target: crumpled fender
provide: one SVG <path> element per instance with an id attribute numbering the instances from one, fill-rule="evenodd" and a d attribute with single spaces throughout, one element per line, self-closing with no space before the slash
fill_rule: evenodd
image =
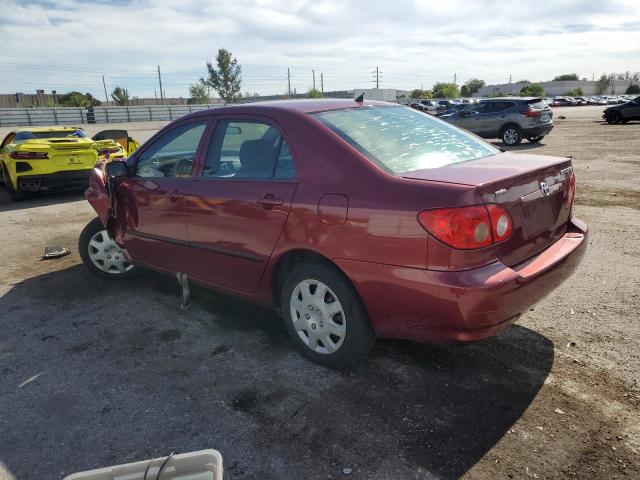
<path id="1" fill-rule="evenodd" d="M 95 211 L 112 238 L 119 244 L 122 245 L 123 239 L 123 230 L 121 227 L 116 214 L 117 210 L 116 205 L 117 200 L 116 195 L 112 194 L 115 187 L 114 183 L 107 178 L 105 171 L 106 160 L 100 160 L 94 168 L 91 174 L 89 182 L 89 186 L 85 192 L 85 197 Z"/>

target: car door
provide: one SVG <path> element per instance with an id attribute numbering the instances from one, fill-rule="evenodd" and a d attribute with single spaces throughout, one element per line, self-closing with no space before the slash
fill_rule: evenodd
<path id="1" fill-rule="evenodd" d="M 188 235 L 191 248 L 188 275 L 202 282 L 241 292 L 252 292 L 256 290 L 268 261 L 283 230 L 297 184 L 296 168 L 289 142 L 275 123 L 267 118 L 242 116 L 230 117 L 218 118 L 205 155 L 200 177 L 192 181 L 185 203 Z"/>
<path id="2" fill-rule="evenodd" d="M 640 119 L 640 97 L 637 97 L 626 105 L 621 109 L 624 120 Z"/>
<path id="3" fill-rule="evenodd" d="M 453 115 L 457 118 L 453 123 L 460 127 L 468 130 L 476 134 L 481 136 L 485 129 L 482 120 L 485 113 L 489 107 L 489 102 L 481 102 Z"/>
<path id="4" fill-rule="evenodd" d="M 201 152 L 201 146 L 208 120 L 191 120 L 179 123 L 155 138 L 131 159 L 131 174 L 120 179 L 117 188 L 117 204 L 116 215 L 123 233 L 123 244 L 135 263 L 171 271 L 183 271 L 183 259 L 188 248 L 188 243 L 184 210 L 184 197 L 191 181 L 191 173 Z"/>

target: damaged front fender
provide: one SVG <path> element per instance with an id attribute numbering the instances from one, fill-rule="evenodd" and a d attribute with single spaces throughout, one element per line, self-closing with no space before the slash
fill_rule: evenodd
<path id="1" fill-rule="evenodd" d="M 85 197 L 95 211 L 111 237 L 122 247 L 123 241 L 123 229 L 116 213 L 118 211 L 117 204 L 117 195 L 115 195 L 115 182 L 106 175 L 105 168 L 106 161 L 102 160 L 97 163 L 92 172 L 89 182 L 89 186 L 85 192 Z"/>

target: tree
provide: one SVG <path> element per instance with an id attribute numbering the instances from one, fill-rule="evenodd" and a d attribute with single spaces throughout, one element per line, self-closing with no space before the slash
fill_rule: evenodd
<path id="1" fill-rule="evenodd" d="M 463 85 L 469 93 L 469 95 L 462 95 L 465 96 L 470 96 L 476 93 L 482 88 L 486 85 L 485 81 L 480 79 L 473 78 L 469 80 Z M 462 92 L 462 87 L 461 89 L 461 94 Z"/>
<path id="2" fill-rule="evenodd" d="M 605 93 L 608 89 L 612 82 L 612 77 L 609 76 L 605 74 L 602 74 L 596 85 L 596 91 L 597 95 L 601 95 Z"/>
<path id="3" fill-rule="evenodd" d="M 581 87 L 577 87 L 566 92 L 565 95 L 568 96 L 575 97 L 582 96 L 585 94 L 584 93 Z"/>
<path id="4" fill-rule="evenodd" d="M 564 74 L 556 76 L 553 80 L 554 81 L 578 81 L 579 79 L 578 75 L 574 73 L 570 73 L 572 74 Z"/>
<path id="5" fill-rule="evenodd" d="M 124 106 L 129 104 L 129 97 L 128 90 L 120 87 L 116 87 L 111 94 L 112 100 L 119 106 Z"/>
<path id="6" fill-rule="evenodd" d="M 460 93 L 462 97 L 469 97 L 472 95 L 468 86 L 464 84 L 463 84 L 460 89 Z"/>
<path id="7" fill-rule="evenodd" d="M 58 105 L 66 107 L 84 107 L 97 106 L 101 105 L 101 102 L 93 97 L 90 93 L 83 94 L 77 91 L 73 91 L 66 94 L 62 95 L 58 97 Z"/>
<path id="8" fill-rule="evenodd" d="M 529 84 L 533 83 L 528 80 L 524 79 L 522 80 L 520 80 L 515 83 L 517 84 Z"/>
<path id="9" fill-rule="evenodd" d="M 625 94 L 640 94 L 640 86 L 635 84 L 632 84 L 626 89 Z"/>
<path id="10" fill-rule="evenodd" d="M 238 63 L 236 58 L 232 58 L 232 53 L 224 49 L 219 49 L 216 58 L 217 68 L 214 68 L 211 62 L 207 62 L 208 77 L 206 80 L 202 78 L 200 82 L 213 88 L 226 103 L 231 103 L 240 97 L 241 85 L 241 67 Z"/>
<path id="11" fill-rule="evenodd" d="M 539 84 L 527 84 L 521 88 L 520 93 L 521 95 L 526 96 L 537 97 L 541 97 L 545 95 L 544 88 Z"/>
<path id="12" fill-rule="evenodd" d="M 437 98 L 456 98 L 460 96 L 460 92 L 456 84 L 451 83 L 439 82 L 433 85 L 433 96 Z"/>
<path id="13" fill-rule="evenodd" d="M 210 99 L 207 90 L 207 86 L 202 83 L 192 84 L 189 88 L 189 93 L 190 97 L 187 103 L 190 104 L 206 104 L 210 103 Z"/>
<path id="14" fill-rule="evenodd" d="M 428 90 L 419 89 L 415 89 L 410 92 L 409 98 L 414 99 L 428 99 L 432 98 L 432 92 Z"/>
<path id="15" fill-rule="evenodd" d="M 308 90 L 307 97 L 310 98 L 323 98 L 323 96 L 322 92 L 316 89 L 311 88 L 311 89 Z"/>

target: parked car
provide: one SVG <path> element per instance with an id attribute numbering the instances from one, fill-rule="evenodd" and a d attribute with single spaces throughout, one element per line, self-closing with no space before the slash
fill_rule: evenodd
<path id="1" fill-rule="evenodd" d="M 279 309 L 291 340 L 306 357 L 331 367 L 345 366 L 367 354 L 377 336 L 433 341 L 469 342 L 492 336 L 503 330 L 574 272 L 587 247 L 587 226 L 571 215 L 576 183 L 569 158 L 505 153 L 463 130 L 413 109 L 383 102 L 339 100 L 291 101 L 231 106 L 193 113 L 168 124 L 125 161 L 114 161 L 94 170 L 86 197 L 100 216 L 89 223 L 80 236 L 79 247 L 85 266 L 106 278 L 124 278 L 143 266 L 176 275 L 183 287 L 191 281 Z"/>
<path id="2" fill-rule="evenodd" d="M 436 110 L 439 114 L 443 112 L 455 104 L 452 100 L 448 100 L 444 99 L 446 100 L 437 100 L 436 102 L 437 106 Z"/>
<path id="3" fill-rule="evenodd" d="M 11 131 L 0 144 L 0 177 L 15 201 L 21 199 L 28 193 L 60 190 L 83 189 L 87 186 L 92 169 L 98 160 L 106 158 L 122 158 L 133 152 L 138 147 L 138 142 L 131 138 L 125 130 L 106 130 L 95 135 L 92 139 L 88 138 L 83 129 L 78 127 L 32 127 Z"/>
<path id="4" fill-rule="evenodd" d="M 501 138 L 506 145 L 518 145 L 524 137 L 533 143 L 539 142 L 553 129 L 552 111 L 540 98 L 518 97 L 506 97 L 502 98 L 485 99 L 476 104 L 455 113 L 443 115 L 439 118 L 460 127 L 466 129 L 484 138 Z"/>
<path id="5" fill-rule="evenodd" d="M 575 106 L 579 103 L 578 102 L 568 97 L 555 97 L 552 106 L 556 107 L 567 106 Z"/>
<path id="6" fill-rule="evenodd" d="M 422 111 L 435 114 L 437 109 L 438 105 L 437 103 L 431 100 L 418 100 L 420 101 L 413 102 L 409 104 L 410 107 L 420 111 Z"/>
<path id="7" fill-rule="evenodd" d="M 631 120 L 640 120 L 640 95 L 634 99 L 626 103 L 612 106 L 604 110 L 603 117 L 609 124 L 622 123 L 626 123 Z"/>
<path id="8" fill-rule="evenodd" d="M 458 103 L 454 104 L 446 110 L 442 111 L 443 112 L 436 113 L 436 116 L 441 116 L 443 115 L 456 113 L 465 109 L 469 108 L 472 104 L 470 103 Z"/>

